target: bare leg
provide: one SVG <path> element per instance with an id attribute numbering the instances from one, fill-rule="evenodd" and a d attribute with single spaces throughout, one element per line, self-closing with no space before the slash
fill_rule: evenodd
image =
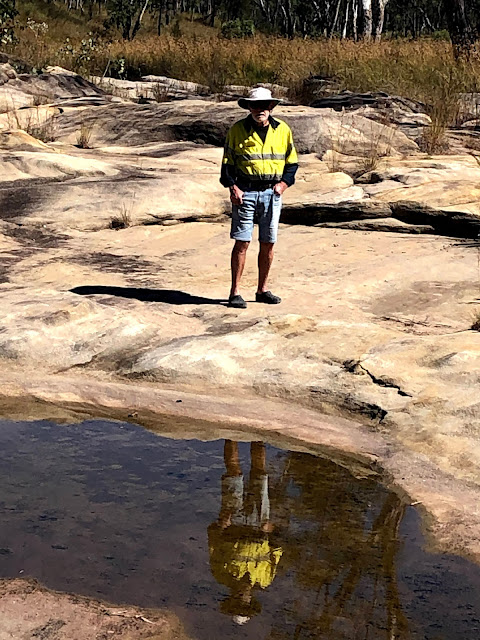
<path id="1" fill-rule="evenodd" d="M 262 293 L 267 291 L 267 282 L 274 255 L 274 243 L 265 243 L 261 242 L 258 257 L 258 286 L 257 293 Z"/>
<path id="2" fill-rule="evenodd" d="M 225 440 L 224 451 L 224 459 L 226 470 L 228 476 L 238 476 L 242 475 L 239 459 L 238 446 L 238 442 L 230 440 Z"/>
<path id="3" fill-rule="evenodd" d="M 222 496 L 221 507 L 219 515 L 218 522 L 221 528 L 225 529 L 231 525 L 232 521 L 232 517 L 241 506 L 242 497 L 240 500 L 240 504 L 238 504 L 239 499 L 231 485 L 227 483 L 226 478 L 231 478 L 237 476 L 242 476 L 242 472 L 239 459 L 238 442 L 226 439 L 224 446 L 224 460 L 226 469 L 226 473 L 222 477 Z M 240 484 L 243 486 L 243 482 Z"/>
<path id="4" fill-rule="evenodd" d="M 263 475 L 266 473 L 266 453 L 265 444 L 262 442 L 252 442 L 250 447 L 251 453 L 251 469 L 254 474 Z"/>
<path id="5" fill-rule="evenodd" d="M 247 241 L 241 241 L 237 240 L 233 248 L 231 256 L 231 264 L 232 284 L 230 293 L 230 297 L 238 294 L 240 281 L 242 276 L 245 264 L 247 250 L 250 243 Z"/>

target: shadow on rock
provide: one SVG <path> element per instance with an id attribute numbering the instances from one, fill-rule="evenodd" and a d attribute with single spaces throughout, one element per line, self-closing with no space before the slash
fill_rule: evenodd
<path id="1" fill-rule="evenodd" d="M 73 293 L 80 295 L 85 295 L 102 294 L 135 299 L 148 302 L 161 302 L 174 305 L 181 305 L 192 304 L 196 305 L 209 304 L 226 304 L 227 300 L 221 299 L 216 299 L 192 295 L 182 291 L 176 290 L 139 288 L 135 288 L 108 286 L 80 286 L 69 290 Z"/>

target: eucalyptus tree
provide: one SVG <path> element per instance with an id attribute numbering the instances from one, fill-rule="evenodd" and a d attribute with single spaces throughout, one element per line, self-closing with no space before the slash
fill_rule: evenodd
<path id="1" fill-rule="evenodd" d="M 467 18 L 467 11 L 465 5 L 465 0 L 444 0 L 444 8 L 449 32 L 456 58 L 465 56 L 469 58 L 471 54 L 475 49 L 475 45 L 477 37 L 477 30 Z"/>
<path id="2" fill-rule="evenodd" d="M 18 12 L 15 4 L 15 0 L 0 0 L 0 44 L 8 44 L 14 42 L 14 20 Z"/>

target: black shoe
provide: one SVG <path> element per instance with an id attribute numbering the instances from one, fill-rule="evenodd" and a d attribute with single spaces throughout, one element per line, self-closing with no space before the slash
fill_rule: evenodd
<path id="1" fill-rule="evenodd" d="M 243 299 L 241 295 L 237 294 L 237 295 L 230 296 L 227 306 L 229 307 L 243 309 L 247 308 L 247 304 L 245 300 Z"/>
<path id="2" fill-rule="evenodd" d="M 270 291 L 260 293 L 256 293 L 256 302 L 259 302 L 269 304 L 278 304 L 281 302 L 281 298 L 275 295 Z"/>

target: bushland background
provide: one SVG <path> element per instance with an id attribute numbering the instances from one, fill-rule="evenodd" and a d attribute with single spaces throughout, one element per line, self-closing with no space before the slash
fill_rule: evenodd
<path id="1" fill-rule="evenodd" d="M 454 126 L 460 118 L 459 97 L 466 93 L 477 93 L 480 85 L 480 63 L 477 56 L 477 34 L 480 27 L 480 0 L 64 0 L 0 0 L 0 50 L 27 61 L 40 71 L 49 65 L 59 65 L 82 74 L 135 80 L 149 73 L 202 83 L 218 94 L 226 84 L 250 85 L 261 82 L 276 83 L 286 86 L 293 101 L 309 105 L 309 79 L 314 77 L 324 79 L 325 90 L 382 91 L 414 99 L 425 105 L 425 110 L 443 125 Z"/>

